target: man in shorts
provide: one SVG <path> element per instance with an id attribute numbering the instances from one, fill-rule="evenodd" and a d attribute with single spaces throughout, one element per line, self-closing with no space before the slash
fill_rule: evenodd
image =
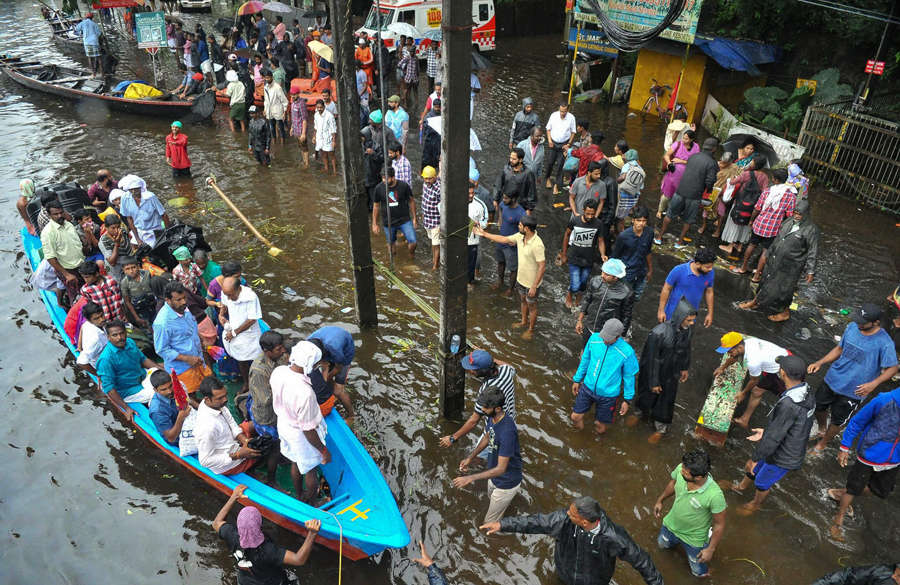
<path id="1" fill-rule="evenodd" d="M 519 233 L 509 236 L 489 234 L 479 226 L 473 227 L 473 231 L 476 235 L 483 236 L 498 243 L 507 244 L 516 248 L 518 269 L 516 278 L 517 288 L 519 293 L 522 318 L 520 322 L 513 324 L 513 328 L 524 328 L 522 338 L 526 340 L 532 340 L 538 313 L 537 300 L 546 268 L 545 253 L 545 248 L 540 236 L 536 233 L 537 221 L 533 216 L 525 215 L 520 218 L 518 227 Z"/>
<path id="2" fill-rule="evenodd" d="M 718 146 L 718 140 L 712 136 L 704 141 L 701 152 L 689 158 L 683 174 L 669 205 L 667 213 L 660 228 L 659 237 L 654 241 L 657 245 L 662 244 L 661 239 L 673 219 L 678 218 L 682 219 L 683 224 L 679 238 L 675 245 L 676 249 L 686 248 L 685 237 L 690 228 L 699 218 L 701 200 L 704 192 L 712 190 L 719 169 L 718 164 L 712 154 Z"/>
<path id="3" fill-rule="evenodd" d="M 421 204 L 423 219 L 423 225 L 431 242 L 432 250 L 432 271 L 437 271 L 440 260 L 440 230 L 441 218 L 440 214 L 441 184 L 435 168 L 427 165 L 422 171 L 423 183 Z"/>
<path id="4" fill-rule="evenodd" d="M 892 391 L 879 394 L 852 417 L 842 437 L 838 462 L 843 468 L 849 464 L 853 444 L 858 436 L 857 459 L 848 476 L 845 489 L 828 489 L 828 496 L 840 503 L 839 508 L 830 531 L 832 538 L 843 540 L 842 522 L 855 496 L 871 493 L 882 499 L 887 498 L 893 490 L 900 465 L 900 451 L 897 447 L 896 439 L 900 434 L 900 387 Z"/>
<path id="5" fill-rule="evenodd" d="M 396 248 L 397 232 L 401 231 L 406 239 L 411 260 L 413 258 L 417 243 L 415 231 L 417 224 L 415 202 L 409 185 L 402 181 L 398 181 L 395 176 L 395 168 L 389 167 L 383 181 L 375 189 L 372 216 L 372 232 L 376 235 L 379 231 L 379 215 L 384 229 L 385 235 L 395 254 Z"/>
<path id="6" fill-rule="evenodd" d="M 575 404 L 570 418 L 577 429 L 583 429 L 583 418 L 593 405 L 595 409 L 595 430 L 600 435 L 605 433 L 608 425 L 613 422 L 617 402 L 624 384 L 624 400 L 619 409 L 619 416 L 625 416 L 635 392 L 635 378 L 639 370 L 639 362 L 633 348 L 621 337 L 624 330 L 622 322 L 614 318 L 606 321 L 600 331 L 591 335 L 583 351 L 580 363 L 573 379 L 572 392 L 575 397 Z"/>
<path id="7" fill-rule="evenodd" d="M 840 429 L 859 407 L 861 402 L 882 383 L 891 379 L 898 372 L 898 362 L 892 339 L 881 327 L 882 312 L 878 304 L 866 303 L 852 316 L 852 322 L 847 325 L 839 343 L 826 355 L 809 366 L 809 373 L 816 373 L 823 365 L 833 362 L 816 393 L 816 417 L 821 438 L 815 447 L 815 452 L 822 452 Z M 827 425 L 829 410 L 831 414 L 831 422 Z"/>
<path id="8" fill-rule="evenodd" d="M 815 398 L 805 381 L 808 365 L 799 357 L 792 355 L 783 355 L 776 359 L 780 369 L 779 376 L 785 389 L 771 410 L 766 428 L 755 428 L 747 440 L 758 444 L 745 466 L 745 475 L 739 483 L 730 484 L 726 479 L 720 482 L 720 487 L 740 493 L 754 483 L 756 490 L 753 500 L 735 510 L 739 515 L 748 516 L 759 510 L 771 488 L 789 472 L 801 468 L 806 455 L 806 445 L 813 422 Z"/>
<path id="9" fill-rule="evenodd" d="M 732 331 L 722 336 L 721 345 L 716 351 L 720 353 L 728 353 L 728 359 L 714 371 L 714 377 L 721 375 L 725 370 L 738 360 L 744 361 L 748 367 L 748 379 L 743 389 L 736 398 L 736 404 L 740 404 L 749 395 L 749 401 L 742 415 L 734 418 L 733 422 L 745 428 L 749 428 L 749 420 L 767 390 L 779 397 L 785 390 L 785 385 L 779 374 L 781 368 L 778 363 L 778 358 L 789 355 L 790 351 L 767 341 L 751 337 L 745 337 L 740 333 Z"/>

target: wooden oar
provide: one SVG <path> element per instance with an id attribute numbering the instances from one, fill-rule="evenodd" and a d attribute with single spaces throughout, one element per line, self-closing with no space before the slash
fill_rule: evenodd
<path id="1" fill-rule="evenodd" d="M 233 203 L 217 185 L 214 177 L 208 177 L 206 182 L 208 186 L 215 190 L 220 197 L 248 228 L 254 236 L 258 239 L 265 245 L 269 247 L 268 254 L 274 257 L 278 256 L 283 251 L 276 247 L 256 229 L 246 217 Z"/>

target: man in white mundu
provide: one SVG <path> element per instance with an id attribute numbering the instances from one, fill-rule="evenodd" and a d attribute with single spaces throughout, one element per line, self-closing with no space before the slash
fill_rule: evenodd
<path id="1" fill-rule="evenodd" d="M 295 491 L 303 502 L 314 505 L 319 486 L 317 476 L 313 471 L 318 465 L 330 463 L 331 457 L 325 445 L 327 429 L 308 376 L 315 368 L 325 365 L 322 349 L 315 341 L 300 341 L 293 347 L 288 364 L 275 368 L 270 378 L 273 410 L 277 416 L 277 427 L 281 445 L 281 453 L 292 462 L 291 473 Z"/>

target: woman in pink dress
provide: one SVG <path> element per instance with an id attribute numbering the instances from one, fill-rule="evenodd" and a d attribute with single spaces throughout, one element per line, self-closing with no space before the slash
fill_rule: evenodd
<path id="1" fill-rule="evenodd" d="M 657 215 L 660 219 L 667 209 L 670 198 L 674 195 L 681 180 L 688 159 L 700 151 L 699 145 L 695 141 L 695 132 L 690 129 L 684 131 L 681 141 L 673 144 L 663 158 L 664 163 L 668 168 L 661 185 L 661 195 Z"/>

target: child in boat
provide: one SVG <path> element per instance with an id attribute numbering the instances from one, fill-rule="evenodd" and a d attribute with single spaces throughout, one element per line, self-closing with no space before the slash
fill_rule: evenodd
<path id="1" fill-rule="evenodd" d="M 192 294 L 197 294 L 200 287 L 206 288 L 206 284 L 202 279 L 202 271 L 197 264 L 192 261 L 192 256 L 190 250 L 185 246 L 180 246 L 174 250 L 173 255 L 178 262 L 172 271 L 173 276 L 187 288 Z"/>

